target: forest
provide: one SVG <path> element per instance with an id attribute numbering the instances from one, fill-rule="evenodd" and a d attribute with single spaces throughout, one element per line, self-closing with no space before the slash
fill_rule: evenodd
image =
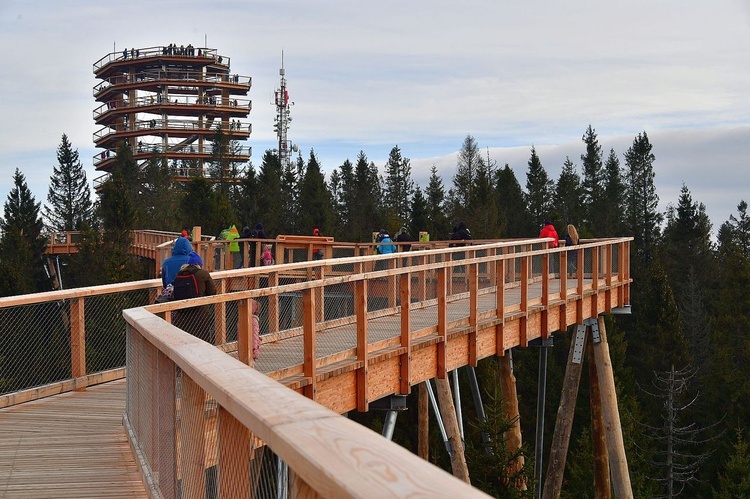
<path id="1" fill-rule="evenodd" d="M 750 335 L 750 228 L 746 201 L 737 199 L 737 212 L 715 230 L 702 203 L 694 199 L 686 184 L 661 213 L 655 185 L 656 160 L 646 131 L 637 134 L 627 151 L 603 151 L 595 130 L 590 124 L 582 135 L 580 163 L 567 158 L 557 179 L 550 178 L 532 146 L 524 179 L 519 180 L 508 164 L 502 166 L 485 154 L 471 134 L 464 138 L 452 178 L 441 179 L 434 166 L 426 186 L 414 182 L 409 160 L 396 145 L 380 169 L 362 151 L 325 174 L 312 149 L 309 155 L 281 165 L 274 151 L 265 151 L 259 165 L 234 163 L 229 152 L 238 145 L 217 129 L 213 158 L 201 176 L 175 183 L 174 173 L 188 164 L 170 164 L 155 152 L 146 164 L 138 165 L 124 144 L 117 150 L 116 167 L 93 193 L 76 150 L 63 133 L 44 205 L 30 192 L 23 173 L 16 168 L 0 222 L 0 297 L 52 290 L 52 282 L 44 269 L 43 254 L 47 232 L 82 231 L 80 254 L 69 256 L 64 267 L 66 287 L 97 285 L 147 278 L 147 266 L 129 253 L 132 229 L 180 231 L 184 227 L 201 226 L 204 234 L 217 234 L 229 225 L 252 227 L 261 222 L 268 238 L 281 234 L 311 234 L 313 227 L 342 241 L 368 241 L 380 227 L 394 233 L 404 225 L 412 235 L 425 230 L 432 240 L 446 240 L 457 223 L 467 222 L 474 239 L 537 238 L 543 220 L 551 220 L 562 238 L 569 223 L 576 226 L 581 237 L 631 236 L 632 314 L 605 318 L 634 497 L 750 497 L 750 403 Z M 473 484 L 496 497 L 532 497 L 538 358 L 536 350 L 519 348 L 512 351 L 520 406 L 520 421 L 503 420 L 497 359 L 484 359 L 476 370 L 486 403 L 487 424 L 478 425 L 466 387 L 466 447 Z M 593 497 L 592 438 L 587 373 L 583 371 L 563 486 L 563 497 Z M 570 330 L 556 332 L 548 363 L 544 456 L 548 456 L 568 353 Z M 521 424 L 525 468 L 509 473 L 515 455 L 504 448 L 502 434 L 514 424 Z M 416 411 L 408 411 L 398 422 L 393 441 L 416 450 Z M 432 424 L 431 460 L 449 470 L 448 456 Z M 488 456 L 482 449 L 481 433 L 497 436 L 495 452 Z M 376 430 L 381 423 L 376 415 L 350 415 Z M 527 483 L 526 491 L 512 486 Z"/>

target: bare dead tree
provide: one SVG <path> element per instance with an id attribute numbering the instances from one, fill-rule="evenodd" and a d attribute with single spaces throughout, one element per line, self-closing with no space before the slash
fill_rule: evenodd
<path id="1" fill-rule="evenodd" d="M 699 426 L 695 423 L 684 423 L 686 414 L 699 398 L 699 391 L 686 402 L 684 402 L 690 395 L 690 386 L 699 369 L 689 366 L 676 371 L 673 365 L 669 372 L 655 372 L 652 383 L 654 390 L 650 391 L 639 387 L 642 391 L 655 398 L 662 400 L 663 411 L 660 425 L 639 424 L 645 431 L 645 435 L 654 446 L 653 457 L 648 460 L 649 464 L 657 470 L 656 476 L 647 477 L 665 488 L 662 497 L 670 499 L 682 493 L 687 485 L 698 482 L 697 476 L 701 466 L 713 452 L 705 450 L 705 444 L 718 438 L 721 434 L 706 436 L 721 422 L 719 421 L 708 426 Z M 646 450 L 640 445 L 639 450 Z"/>

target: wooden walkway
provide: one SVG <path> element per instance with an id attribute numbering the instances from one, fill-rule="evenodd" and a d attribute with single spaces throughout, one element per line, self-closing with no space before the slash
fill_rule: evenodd
<path id="1" fill-rule="evenodd" d="M 125 379 L 89 388 L 83 392 L 71 392 L 7 408 L 0 410 L 0 497 L 47 498 L 87 498 L 110 497 L 144 498 L 148 497 L 122 424 L 122 418 L 125 411 Z"/>
<path id="2" fill-rule="evenodd" d="M 0 497 L 60 498 L 65 497 L 148 497 L 122 424 L 122 418 L 125 411 L 125 379 L 89 388 L 85 391 L 62 394 L 0 410 Z M 272 377 L 293 385 L 295 376 L 278 376 L 284 369 L 303 361 L 302 337 L 298 336 L 262 345 L 260 357 L 254 367 L 261 372 L 278 375 Z M 351 361 L 351 354 L 356 345 L 356 324 L 330 328 L 318 337 L 318 358 L 343 352 L 341 361 Z M 369 344 L 398 338 L 400 331 L 400 315 L 389 315 L 368 321 Z M 412 331 L 437 323 L 436 306 L 412 310 Z M 468 316 L 469 299 L 459 299 L 448 304 L 448 322 Z M 496 308 L 495 292 L 482 295 L 478 302 L 478 313 L 490 312 Z M 505 307 L 520 304 L 520 289 L 511 287 L 505 291 Z M 529 285 L 528 301 L 533 302 L 541 296 L 540 283 Z M 322 396 L 318 401 L 338 412 L 349 410 Z M 576 279 L 567 282 L 568 299 L 575 299 Z M 559 280 L 550 281 L 550 293 L 559 292 Z M 584 285 L 589 286 L 590 282 L 587 278 Z"/>

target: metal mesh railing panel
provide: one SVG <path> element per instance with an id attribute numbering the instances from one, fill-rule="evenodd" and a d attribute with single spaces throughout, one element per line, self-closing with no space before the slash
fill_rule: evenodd
<path id="1" fill-rule="evenodd" d="M 286 464 L 267 446 L 223 408 L 169 359 L 136 333 L 131 331 L 127 344 L 128 367 L 131 374 L 128 378 L 126 398 L 128 423 L 138 449 L 145 460 L 147 472 L 153 485 L 162 497 L 246 497 L 274 499 L 292 497 L 294 488 L 290 480 L 293 476 Z"/>
<path id="2" fill-rule="evenodd" d="M 125 324 L 122 314 L 122 310 L 147 305 L 150 299 L 148 290 L 136 290 L 88 297 L 87 296 L 85 304 L 86 350 L 86 373 L 92 373 L 125 366 Z"/>
<path id="3" fill-rule="evenodd" d="M 0 394 L 9 393 L 71 378 L 70 319 L 69 303 L 65 301 L 51 302 L 0 309 Z"/>

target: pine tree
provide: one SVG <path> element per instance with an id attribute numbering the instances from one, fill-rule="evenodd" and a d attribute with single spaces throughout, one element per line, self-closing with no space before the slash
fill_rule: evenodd
<path id="1" fill-rule="evenodd" d="M 704 206 L 693 201 L 687 186 L 683 185 L 677 206 L 669 205 L 667 212 L 667 221 L 661 246 L 660 256 L 665 266 L 682 318 L 682 328 L 689 342 L 694 364 L 703 370 L 706 364 L 706 358 L 710 325 L 706 313 L 711 301 L 717 272 L 711 235 L 711 225 Z"/>
<path id="2" fill-rule="evenodd" d="M 534 147 L 532 146 L 530 159 L 528 161 L 527 180 L 526 184 L 527 192 L 527 209 L 531 216 L 532 220 L 541 226 L 542 222 L 546 219 L 550 218 L 553 205 L 552 204 L 554 189 L 554 183 L 549 178 Z"/>
<path id="3" fill-rule="evenodd" d="M 604 170 L 604 183 L 603 200 L 601 208 L 604 214 L 602 221 L 603 225 L 597 234 L 603 236 L 623 236 L 626 232 L 624 219 L 625 207 L 626 191 L 619 159 L 615 153 L 614 149 L 610 149 L 609 155 L 605 163 Z"/>
<path id="4" fill-rule="evenodd" d="M 304 176 L 301 181 L 299 195 L 301 211 L 299 217 L 302 227 L 308 227 L 307 233 L 311 232 L 313 227 L 318 227 L 323 234 L 329 234 L 334 226 L 333 198 L 326 184 L 325 179 L 313 150 L 311 150 Z"/>
<path id="5" fill-rule="evenodd" d="M 672 365 L 670 370 L 665 372 L 655 372 L 651 389 L 643 389 L 647 394 L 661 401 L 662 412 L 657 420 L 660 424 L 644 424 L 645 436 L 654 443 L 651 463 L 653 471 L 649 478 L 659 484 L 665 497 L 670 499 L 679 495 L 689 486 L 697 483 L 700 468 L 712 452 L 705 450 L 705 444 L 713 439 L 709 433 L 716 424 L 704 427 L 696 424 L 690 413 L 698 399 L 698 394 L 692 395 L 691 385 L 697 373 L 696 369 L 688 366 L 677 370 Z"/>
<path id="6" fill-rule="evenodd" d="M 583 191 L 580 178 L 576 172 L 575 166 L 567 156 L 556 184 L 555 195 L 555 209 L 558 221 L 563 225 L 572 224 L 580 227 L 584 216 L 583 211 L 584 204 L 583 199 Z"/>
<path id="7" fill-rule="evenodd" d="M 351 220 L 350 232 L 344 235 L 345 239 L 357 241 L 370 241 L 372 232 L 380 225 L 381 218 L 380 209 L 381 190 L 378 178 L 377 169 L 373 162 L 369 162 L 364 152 L 360 150 L 354 167 L 352 193 L 348 210 Z"/>
<path id="8" fill-rule="evenodd" d="M 95 259 L 104 263 L 104 268 L 95 270 L 102 276 L 104 283 L 117 283 L 139 279 L 139 271 L 136 267 L 136 258 L 131 255 L 131 249 L 133 238 L 132 231 L 136 228 L 137 210 L 129 198 L 121 172 L 115 171 L 111 176 L 102 186 L 99 192 L 98 217 L 101 221 L 101 239 L 97 248 L 103 257 Z"/>
<path id="9" fill-rule="evenodd" d="M 150 229 L 159 230 L 174 230 L 182 226 L 179 208 L 181 195 L 180 190 L 174 180 L 174 170 L 169 167 L 166 158 L 154 150 L 151 157 L 147 160 L 143 169 L 143 184 L 140 198 L 141 208 L 144 213 Z"/>
<path id="10" fill-rule="evenodd" d="M 708 373 L 706 373 L 707 385 L 714 388 L 706 392 L 709 407 L 721 414 L 727 414 L 727 422 L 739 428 L 750 428 L 750 408 L 747 403 L 750 398 L 750 379 L 747 375 L 746 368 L 750 363 L 750 296 L 747 291 L 750 287 L 750 262 L 745 244 L 750 240 L 750 219 L 747 215 L 747 204 L 743 201 L 738 206 L 738 217 L 731 216 L 729 221 L 722 226 L 718 255 L 721 287 L 718 292 L 717 311 L 711 332 L 711 347 Z"/>
<path id="11" fill-rule="evenodd" d="M 289 170 L 285 172 L 276 154 L 269 150 L 263 156 L 256 179 L 254 183 L 248 182 L 243 197 L 245 205 L 254 205 L 254 209 L 246 211 L 245 220 L 252 228 L 258 223 L 262 223 L 267 228 L 277 231 L 288 231 L 293 228 L 289 226 L 296 215 L 296 194 L 297 180 L 294 174 L 295 170 L 291 164 L 285 165 Z M 289 173 L 294 178 L 288 178 Z M 292 181 L 292 185 L 287 184 Z"/>
<path id="12" fill-rule="evenodd" d="M 468 133 L 458 154 L 456 172 L 453 178 L 453 187 L 449 193 L 449 198 L 451 202 L 450 211 L 454 220 L 462 220 L 467 218 L 467 211 L 472 206 L 473 194 L 473 189 L 476 181 L 477 169 L 483 161 L 476 140 Z"/>
<path id="13" fill-rule="evenodd" d="M 418 237 L 420 231 L 425 230 L 429 222 L 429 215 L 427 199 L 425 197 L 420 187 L 418 185 L 415 189 L 411 207 L 411 219 L 407 226 L 409 233 L 415 241 Z"/>
<path id="14" fill-rule="evenodd" d="M 447 240 L 450 236 L 450 224 L 445 214 L 446 202 L 446 195 L 442 180 L 437 174 L 437 170 L 435 164 L 431 168 L 431 173 L 425 193 L 427 202 L 428 218 L 428 225 L 422 229 L 428 231 L 432 240 Z"/>
<path id="15" fill-rule="evenodd" d="M 414 183 L 411 177 L 411 171 L 410 160 L 402 156 L 400 149 L 396 145 L 390 152 L 388 161 L 385 166 L 384 191 L 384 198 L 386 200 L 386 212 L 389 213 L 389 218 L 394 217 L 396 222 L 394 225 L 400 226 L 407 222 L 410 218 L 410 213 L 409 211 L 414 189 Z"/>
<path id="16" fill-rule="evenodd" d="M 498 222 L 499 215 L 498 202 L 495 190 L 493 184 L 495 176 L 496 163 L 488 157 L 486 161 L 479 162 L 476 169 L 475 180 L 473 190 L 473 197 L 471 206 L 467 210 L 468 220 L 472 221 L 472 234 L 475 239 L 493 239 L 499 237 L 500 229 L 500 225 Z"/>
<path id="17" fill-rule="evenodd" d="M 641 260 L 647 260 L 653 257 L 653 253 L 660 235 L 660 226 L 663 217 L 657 210 L 659 200 L 654 182 L 655 174 L 653 168 L 655 157 L 652 153 L 652 146 L 645 131 L 635 138 L 632 145 L 625 154 L 626 172 L 626 221 L 629 232 L 634 238 L 634 249 Z"/>
<path id="18" fill-rule="evenodd" d="M 89 186 L 83 166 L 79 159 L 78 150 L 73 150 L 67 135 L 63 134 L 57 153 L 58 166 L 54 167 L 50 182 L 47 199 L 48 204 L 43 208 L 47 227 L 51 231 L 67 231 L 80 230 L 83 224 L 89 222 L 92 216 L 92 204 Z"/>
<path id="19" fill-rule="evenodd" d="M 585 216 L 585 225 L 592 233 L 600 234 L 605 225 L 603 217 L 605 213 L 603 209 L 603 203 L 604 194 L 603 190 L 604 180 L 604 174 L 602 164 L 602 149 L 599 144 L 596 132 L 590 124 L 582 138 L 586 146 L 586 153 L 581 155 L 583 174 L 583 205 L 586 211 Z"/>
<path id="20" fill-rule="evenodd" d="M 518 181 L 512 169 L 507 164 L 496 173 L 495 187 L 499 201 L 499 219 L 506 224 L 503 231 L 501 229 L 500 238 L 535 237 L 538 233 L 536 225 L 532 220 L 527 207 L 524 194 Z"/>
<path id="21" fill-rule="evenodd" d="M 6 296 L 50 290 L 51 286 L 44 271 L 43 253 L 45 242 L 42 236 L 43 222 L 40 213 L 40 203 L 36 202 L 27 185 L 25 177 L 17 168 L 13 177 L 14 185 L 8 196 L 4 206 L 4 215 L 0 223 L 2 234 L 0 241 L 0 272 L 3 276 L 0 286 L 0 294 Z"/>
<path id="22" fill-rule="evenodd" d="M 736 440 L 733 446 L 733 452 L 727 461 L 718 481 L 719 489 L 713 493 L 717 499 L 737 499 L 750 497 L 750 454 L 747 441 L 743 434 L 743 430 L 737 430 L 736 435 Z"/>

